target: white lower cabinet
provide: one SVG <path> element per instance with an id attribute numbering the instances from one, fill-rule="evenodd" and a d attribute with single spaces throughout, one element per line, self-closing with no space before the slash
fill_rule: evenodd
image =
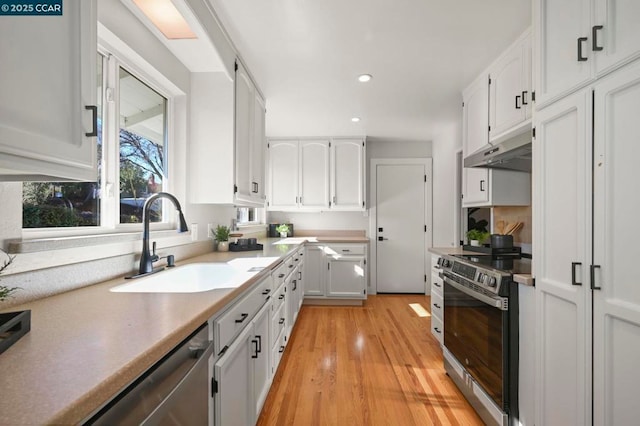
<path id="1" fill-rule="evenodd" d="M 327 297 L 344 297 L 362 299 L 366 299 L 365 262 L 364 257 L 356 256 L 346 256 L 336 257 L 328 256 L 327 281 Z"/>
<path id="2" fill-rule="evenodd" d="M 304 294 L 305 298 L 332 299 L 366 299 L 367 279 L 367 244 L 308 244 L 306 248 L 304 288 Z"/>
<path id="3" fill-rule="evenodd" d="M 438 261 L 441 257 L 437 255 L 432 255 L 431 272 L 431 331 L 435 338 L 437 339 L 441 346 L 444 344 L 444 325 L 443 316 L 444 312 L 443 283 L 443 279 L 439 276 L 440 268 Z"/>

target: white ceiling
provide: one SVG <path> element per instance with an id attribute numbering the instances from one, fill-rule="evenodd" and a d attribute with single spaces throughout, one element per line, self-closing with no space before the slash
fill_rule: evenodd
<path id="1" fill-rule="evenodd" d="M 461 90 L 531 24 L 531 0 L 292 0 L 266 1 L 244 0 L 209 0 L 267 100 L 267 136 L 346 135 L 362 134 L 382 140 L 430 140 L 439 124 L 450 121 L 461 114 Z M 367 84 L 358 83 L 357 75 L 368 72 L 375 78 Z M 360 123 L 350 122 L 355 115 L 362 119 Z"/>

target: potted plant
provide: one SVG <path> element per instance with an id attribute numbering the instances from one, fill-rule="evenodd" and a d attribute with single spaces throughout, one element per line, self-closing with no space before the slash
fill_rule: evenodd
<path id="1" fill-rule="evenodd" d="M 214 238 L 217 242 L 218 251 L 225 252 L 229 250 L 229 242 L 230 228 L 224 225 L 218 225 L 212 232 Z"/>
<path id="2" fill-rule="evenodd" d="M 471 229 L 466 234 L 469 240 L 469 242 L 471 246 L 480 246 L 483 242 L 485 240 L 490 236 L 489 232 L 480 230 L 478 229 Z"/>
<path id="3" fill-rule="evenodd" d="M 281 238 L 285 238 L 288 236 L 289 230 L 290 230 L 288 225 L 286 224 L 280 224 L 280 225 L 276 227 L 276 231 L 279 232 Z"/>
<path id="4" fill-rule="evenodd" d="M 30 331 L 31 310 L 26 310 L 17 312 L 0 313 L 0 354 L 7 349 L 21 337 Z M 0 303 L 13 296 L 11 295 L 20 288 L 17 287 L 8 287 L 0 284 Z M 0 267 L 0 274 L 13 262 L 15 256 L 10 256 L 0 249 L 0 252 L 7 257 Z"/>

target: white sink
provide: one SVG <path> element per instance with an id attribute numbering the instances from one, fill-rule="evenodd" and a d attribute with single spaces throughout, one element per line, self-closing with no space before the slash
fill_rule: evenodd
<path id="1" fill-rule="evenodd" d="M 162 271 L 149 276 L 132 280 L 124 284 L 111 288 L 110 292 L 155 293 L 191 293 L 208 291 L 213 289 L 236 288 L 260 271 L 260 267 L 240 268 L 224 263 L 194 263 Z"/>

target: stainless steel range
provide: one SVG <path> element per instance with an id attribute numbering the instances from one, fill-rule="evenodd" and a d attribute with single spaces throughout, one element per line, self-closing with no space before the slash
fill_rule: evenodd
<path id="1" fill-rule="evenodd" d="M 444 256 L 440 262 L 444 284 L 444 351 L 445 369 L 483 420 L 489 425 L 517 425 L 518 412 L 518 286 L 512 279 L 513 273 L 531 273 L 530 260 L 522 258 L 519 253 L 496 255 L 472 255 Z"/>

